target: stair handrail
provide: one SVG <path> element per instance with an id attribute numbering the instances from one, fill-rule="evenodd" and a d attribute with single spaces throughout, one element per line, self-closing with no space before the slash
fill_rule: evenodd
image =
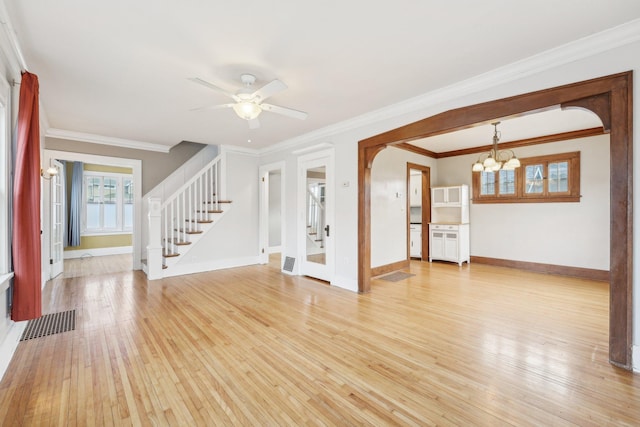
<path id="1" fill-rule="evenodd" d="M 217 156 L 200 170 L 200 171 L 187 181 L 180 187 L 168 198 L 163 202 L 161 207 L 165 208 L 168 204 L 176 199 L 187 189 L 196 181 L 209 170 L 217 163 L 222 161 L 224 153 Z M 220 197 L 216 194 L 216 198 Z"/>

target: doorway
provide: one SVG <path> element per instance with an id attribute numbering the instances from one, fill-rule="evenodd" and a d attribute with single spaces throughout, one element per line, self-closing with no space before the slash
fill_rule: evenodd
<path id="1" fill-rule="evenodd" d="M 408 244 L 407 253 L 407 259 L 416 258 L 423 260 L 428 259 L 429 253 L 429 223 L 431 220 L 430 167 L 412 163 L 407 163 L 407 240 Z"/>
<path id="2" fill-rule="evenodd" d="M 44 149 L 44 164 L 51 164 L 55 161 L 60 160 L 89 163 L 99 165 L 107 165 L 119 167 L 130 168 L 132 172 L 132 181 L 133 185 L 132 194 L 133 203 L 132 216 L 132 247 L 131 264 L 134 270 L 139 270 L 141 266 L 141 234 L 142 226 L 141 203 L 142 197 L 141 182 L 141 160 L 129 159 L 52 150 Z M 52 259 L 52 242 L 58 238 L 52 235 L 55 233 L 52 212 L 54 208 L 52 190 L 50 186 L 45 185 L 43 189 L 43 203 L 46 207 L 43 211 L 43 241 L 43 259 Z M 49 262 L 49 271 L 43 273 L 48 279 L 53 278 L 55 273 L 59 274 L 64 267 L 52 269 L 53 262 Z"/>
<path id="3" fill-rule="evenodd" d="M 610 132 L 611 163 L 619 166 L 610 170 L 611 213 L 610 264 L 609 362 L 626 369 L 632 369 L 632 328 L 633 324 L 632 293 L 633 286 L 632 235 L 629 231 L 633 229 L 633 195 L 631 181 L 633 165 L 632 148 L 633 144 L 632 131 L 632 84 L 633 72 L 622 73 L 478 104 L 444 112 L 364 140 L 359 141 L 358 168 L 359 195 L 358 230 L 359 238 L 358 269 L 358 292 L 369 292 L 371 284 L 370 252 L 371 242 L 371 166 L 376 155 L 390 145 L 465 128 L 478 123 L 489 122 L 499 117 L 504 118 L 541 110 L 559 105 L 563 108 L 584 108 L 597 114 L 603 123 L 605 132 Z"/>
<path id="4" fill-rule="evenodd" d="M 300 267 L 300 274 L 331 282 L 333 275 L 333 260 L 334 256 L 333 237 L 334 200 L 333 153 L 332 149 L 311 154 L 298 158 L 299 177 L 298 210 L 301 220 L 298 226 L 298 236 Z"/>
<path id="5" fill-rule="evenodd" d="M 273 261 L 274 255 L 282 254 L 285 247 L 286 237 L 286 219 L 285 162 L 278 162 L 259 167 L 260 187 L 260 264 L 266 264 Z M 283 257 L 279 256 L 279 264 L 281 270 L 283 265 Z"/>

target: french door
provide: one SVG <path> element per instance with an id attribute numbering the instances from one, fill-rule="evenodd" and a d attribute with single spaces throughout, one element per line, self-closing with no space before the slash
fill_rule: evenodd
<path id="1" fill-rule="evenodd" d="M 300 265 L 300 274 L 309 276 L 330 282 L 333 278 L 334 266 L 334 235 L 335 231 L 333 227 L 334 205 L 333 151 L 325 151 L 320 152 L 300 157 L 298 162 L 299 166 L 299 215 L 298 238 Z"/>
<path id="2" fill-rule="evenodd" d="M 51 177 L 50 184 L 51 201 L 50 205 L 51 209 L 50 246 L 50 258 L 51 270 L 50 277 L 54 278 L 63 272 L 63 265 L 65 221 L 66 216 L 65 211 L 64 191 L 63 187 L 64 183 L 64 177 L 60 175 L 64 172 L 63 165 L 58 160 L 51 160 L 51 164 L 60 172 Z"/>

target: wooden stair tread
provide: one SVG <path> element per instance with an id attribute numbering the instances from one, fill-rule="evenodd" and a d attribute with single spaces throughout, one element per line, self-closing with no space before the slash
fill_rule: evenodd
<path id="1" fill-rule="evenodd" d="M 164 239 L 168 242 L 175 245 L 180 246 L 190 245 L 193 242 L 187 241 L 179 240 L 175 238 L 173 239 Z"/>
<path id="2" fill-rule="evenodd" d="M 165 266 L 163 263 L 162 268 L 163 269 L 167 269 L 168 268 L 166 264 Z"/>
<path id="3" fill-rule="evenodd" d="M 222 213 L 225 211 L 221 210 L 215 210 L 211 209 L 213 210 L 199 210 L 195 212 L 198 213 L 202 213 L 215 214 Z"/>
<path id="4" fill-rule="evenodd" d="M 180 254 L 176 252 L 164 252 L 163 250 L 163 254 L 162 256 L 166 258 L 175 257 L 179 256 Z"/>
<path id="5" fill-rule="evenodd" d="M 204 232 L 201 230 L 192 230 L 180 229 L 176 229 L 174 230 L 185 234 L 201 234 Z"/>
<path id="6" fill-rule="evenodd" d="M 317 235 L 317 232 L 310 232 L 307 234 L 312 235 Z"/>
<path id="7" fill-rule="evenodd" d="M 202 203 L 207 204 L 217 204 L 215 203 L 228 204 L 233 202 L 229 200 L 228 200 L 221 200 L 217 201 L 206 201 Z"/>
<path id="8" fill-rule="evenodd" d="M 187 222 L 203 224 L 208 223 L 213 223 L 213 220 L 207 219 L 194 219 L 190 220 L 184 220 Z"/>

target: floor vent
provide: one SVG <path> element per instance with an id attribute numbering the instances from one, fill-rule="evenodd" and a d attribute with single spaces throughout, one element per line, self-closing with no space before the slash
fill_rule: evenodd
<path id="1" fill-rule="evenodd" d="M 75 330 L 76 322 L 76 314 L 75 309 L 72 310 L 44 315 L 38 319 L 34 319 L 29 321 L 20 341 L 24 341 L 32 339 L 69 331 Z"/>
<path id="2" fill-rule="evenodd" d="M 295 258 L 287 256 L 286 255 L 284 263 L 283 268 L 284 271 L 293 272 L 294 265 L 295 261 Z"/>
<path id="3" fill-rule="evenodd" d="M 408 273 L 400 271 L 399 271 L 377 278 L 380 280 L 392 282 L 397 282 L 406 279 L 410 277 L 415 276 L 415 274 Z"/>

